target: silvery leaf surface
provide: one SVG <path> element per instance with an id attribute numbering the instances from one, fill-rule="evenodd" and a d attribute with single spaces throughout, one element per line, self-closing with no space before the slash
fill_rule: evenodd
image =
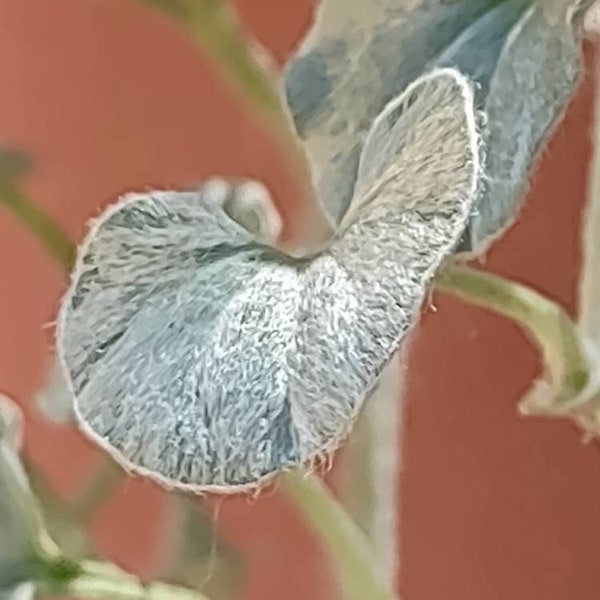
<path id="1" fill-rule="evenodd" d="M 370 0 L 322 0 L 314 27 L 285 72 L 285 93 L 289 110 L 310 162 L 314 184 L 323 207 L 339 222 L 354 198 L 359 161 L 368 131 L 378 114 L 416 78 L 436 67 L 452 67 L 471 78 L 476 83 L 476 105 L 484 116 L 485 173 L 488 185 L 482 188 L 467 231 L 458 250 L 479 252 L 515 218 L 535 156 L 561 117 L 576 86 L 581 67 L 579 18 L 588 2 L 533 2 L 529 0 L 383 0 L 375 3 Z"/>
<path id="2" fill-rule="evenodd" d="M 239 184 L 212 183 L 193 193 L 165 191 L 129 195 L 94 222 L 79 254 L 70 289 L 62 305 L 58 328 L 58 354 L 75 401 L 75 413 L 84 431 L 126 467 L 170 486 L 195 491 L 231 492 L 255 487 L 279 471 L 310 463 L 333 451 L 345 437 L 379 375 L 416 320 L 434 272 L 460 239 L 479 189 L 480 153 L 471 82 L 453 69 L 440 69 L 416 81 L 374 121 L 369 135 L 379 143 L 364 145 L 354 201 L 329 247 L 309 258 L 292 258 L 275 249 L 233 219 L 232 198 L 241 193 Z"/>
<path id="3" fill-rule="evenodd" d="M 282 227 L 281 218 L 266 188 L 258 182 L 248 181 L 239 184 L 236 194 L 230 194 L 223 196 L 222 206 L 226 214 L 245 228 L 266 244 L 274 244 L 280 235 Z M 35 398 L 39 408 L 46 417 L 57 424 L 67 424 L 74 418 L 73 409 L 73 397 L 65 379 L 64 371 L 57 357 L 52 356 L 46 376 Z M 228 184 L 214 180 L 205 183 L 205 188 L 212 189 L 213 194 L 224 194 Z"/>
<path id="4" fill-rule="evenodd" d="M 496 4 L 498 0 L 323 0 L 319 5 L 314 26 L 285 71 L 285 94 L 291 115 L 310 162 L 316 193 L 324 207 L 338 222 L 347 209 L 354 194 L 358 164 L 364 140 L 378 114 L 412 82 L 424 73 L 443 50 L 472 23 Z"/>
<path id="5" fill-rule="evenodd" d="M 513 28 L 505 44 L 490 82 L 484 108 L 487 119 L 485 174 L 486 183 L 479 198 L 466 236 L 464 249 L 474 251 L 482 250 L 515 219 L 527 188 L 532 167 L 552 132 L 560 121 L 581 77 L 582 64 L 581 51 L 581 25 L 582 7 L 576 12 L 577 2 L 563 2 L 552 7 L 540 1 L 529 8 Z"/>

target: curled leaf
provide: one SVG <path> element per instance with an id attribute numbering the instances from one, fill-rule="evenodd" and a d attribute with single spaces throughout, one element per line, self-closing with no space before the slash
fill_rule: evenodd
<path id="1" fill-rule="evenodd" d="M 196 193 L 158 192 L 130 195 L 95 221 L 80 251 L 69 292 L 63 303 L 58 328 L 58 352 L 74 397 L 76 415 L 85 432 L 126 467 L 170 486 L 196 491 L 230 492 L 255 487 L 279 471 L 312 462 L 333 451 L 349 431 L 363 403 L 383 369 L 415 321 L 435 271 L 459 241 L 472 209 L 479 183 L 479 149 L 472 89 L 467 79 L 453 69 L 440 69 L 416 81 L 401 97 L 391 103 L 373 125 L 370 135 L 379 143 L 365 146 L 360 162 L 355 199 L 330 246 L 312 258 L 292 258 L 268 246 L 228 216 L 223 202 L 240 188 L 209 185 Z"/>
<path id="2" fill-rule="evenodd" d="M 545 2 L 532 0 L 414 0 L 410 1 L 324 0 L 311 33 L 286 71 L 285 92 L 293 120 L 311 165 L 314 183 L 324 208 L 340 221 L 350 205 L 358 175 L 359 160 L 370 126 L 386 105 L 418 77 L 434 68 L 452 67 L 475 81 L 476 105 L 484 117 L 483 142 L 485 153 L 483 165 L 484 181 L 459 251 L 480 252 L 515 219 L 525 190 L 533 161 L 562 115 L 578 81 L 581 69 L 581 17 L 590 0 Z"/>
<path id="3" fill-rule="evenodd" d="M 227 215 L 266 244 L 276 244 L 282 230 L 282 220 L 273 202 L 267 189 L 257 181 L 247 181 L 234 188 L 222 180 L 215 179 L 204 183 L 205 192 L 215 195 L 219 198 Z M 64 376 L 63 370 L 58 359 L 53 356 L 43 384 L 36 395 L 37 404 L 44 415 L 52 421 L 58 424 L 66 424 L 74 418 L 72 396 Z"/>
<path id="4" fill-rule="evenodd" d="M 293 121 L 309 160 L 317 196 L 326 210 L 339 222 L 348 208 L 353 197 L 364 139 L 378 115 L 414 81 L 432 68 L 436 57 L 447 46 L 470 24 L 497 4 L 497 0 L 433 0 L 412 0 L 399 2 L 395 0 L 324 0 L 320 3 L 314 27 L 285 71 L 285 95 Z"/>

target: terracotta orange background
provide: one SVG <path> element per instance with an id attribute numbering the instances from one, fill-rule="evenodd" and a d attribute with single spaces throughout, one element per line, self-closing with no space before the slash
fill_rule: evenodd
<path id="1" fill-rule="evenodd" d="M 402 576 L 399 584 L 405 600 L 596 600 L 600 595 L 600 453 L 596 445 L 582 445 L 579 434 L 570 424 L 517 417 L 515 406 L 540 368 L 536 352 L 514 324 L 450 298 L 436 297 L 413 340 L 410 357 L 401 499 Z M 25 183 L 33 198 L 59 220 L 74 238 L 82 237 L 87 219 L 125 190 L 156 185 L 185 185 L 215 173 L 254 176 L 269 183 L 293 228 L 293 216 L 301 211 L 275 148 L 244 107 L 219 80 L 209 63 L 170 22 L 130 0 L 0 0 L 0 142 L 24 148 L 36 157 L 35 173 Z M 69 496 L 91 471 L 99 455 L 76 433 L 47 424 L 37 413 L 31 399 L 42 379 L 52 341 L 51 325 L 66 278 L 8 212 L 0 209 L 0 388 L 23 404 L 27 416 L 26 450 L 62 493 Z M 592 90 L 588 77 L 543 158 L 521 219 L 486 259 L 489 269 L 531 285 L 575 312 L 581 210 L 585 196 Z M 219 523 L 224 535 L 245 552 L 249 567 L 245 600 L 329 600 L 333 589 L 323 554 L 290 505 L 276 491 L 256 500 L 237 498 L 221 504 Z M 93 520 L 93 535 L 99 551 L 128 568 L 149 576 L 158 567 L 164 535 L 165 494 L 144 480 L 129 480 Z M 312 0 L 241 0 L 237 2 L 246 27 L 282 62 L 310 23 Z"/>

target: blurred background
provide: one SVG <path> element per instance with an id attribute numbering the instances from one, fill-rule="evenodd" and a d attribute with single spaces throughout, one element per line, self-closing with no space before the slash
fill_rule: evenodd
<path id="1" fill-rule="evenodd" d="M 600 450 L 597 444 L 582 444 L 580 432 L 568 423 L 519 417 L 515 406 L 541 368 L 535 349 L 512 322 L 447 297 L 435 294 L 410 342 L 400 485 L 401 594 L 408 600 L 597 600 L 600 594 Z M 275 145 L 247 106 L 221 81 L 210 62 L 172 22 L 131 0 L 0 0 L 0 144 L 21 148 L 33 155 L 34 167 L 23 183 L 27 192 L 62 224 L 74 240 L 82 238 L 87 220 L 126 190 L 187 186 L 215 174 L 253 177 L 265 182 L 274 193 L 289 237 L 309 220 L 312 208 L 301 203 L 301 196 Z M 26 413 L 25 451 L 63 497 L 71 498 L 92 473 L 101 455 L 74 430 L 49 424 L 33 401 L 49 365 L 57 305 L 67 281 L 52 259 L 8 211 L 0 209 L 0 389 L 17 400 Z M 579 240 L 591 146 L 593 48 L 586 47 L 588 74 L 533 176 L 530 193 L 518 223 L 492 249 L 484 262 L 489 270 L 527 284 L 574 312 L 580 255 Z M 244 600 L 329 600 L 336 593 L 326 554 L 276 485 L 259 496 L 208 501 L 205 510 L 236 557 L 231 594 Z M 165 573 L 175 544 L 177 524 L 167 494 L 144 479 L 128 478 L 89 521 L 96 552 L 148 578 Z M 239 0 L 235 3 L 245 27 L 282 65 L 311 23 L 313 0 Z M 207 543 L 208 573 L 217 572 L 215 547 Z M 335 485 L 335 468 L 328 478 Z"/>

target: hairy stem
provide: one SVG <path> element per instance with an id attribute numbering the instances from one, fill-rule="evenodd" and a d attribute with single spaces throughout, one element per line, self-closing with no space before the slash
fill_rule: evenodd
<path id="1" fill-rule="evenodd" d="M 330 493 L 317 476 L 293 472 L 282 476 L 283 486 L 307 520 L 325 543 L 333 559 L 345 597 L 355 600 L 391 600 L 395 598 L 377 575 L 377 571 L 369 545 L 357 525 Z"/>
<path id="2" fill-rule="evenodd" d="M 560 405 L 576 398 L 586 387 L 590 379 L 588 360 L 574 323 L 560 306 L 533 290 L 517 283 L 507 281 L 500 277 L 468 268 L 448 265 L 439 275 L 436 280 L 436 287 L 440 290 L 451 293 L 473 304 L 492 310 L 513 320 L 523 327 L 537 343 L 542 351 L 553 394 L 552 402 Z"/>
<path id="3" fill-rule="evenodd" d="M 401 353 L 397 353 L 384 371 L 377 390 L 365 407 L 365 416 L 369 425 L 370 441 L 367 454 L 371 475 L 372 507 L 368 534 L 376 560 L 380 567 L 388 589 L 394 590 L 398 568 L 399 547 L 398 534 L 399 500 L 399 488 L 398 483 L 402 458 L 401 438 L 402 416 L 402 388 L 403 370 Z"/>
<path id="4" fill-rule="evenodd" d="M 596 88 L 594 112 L 594 122 L 592 138 L 594 148 L 590 168 L 590 172 L 587 204 L 583 214 L 583 241 L 582 264 L 580 280 L 579 309 L 579 321 L 582 332 L 600 348 L 600 63 L 596 63 Z M 597 10 L 600 15 L 600 2 Z"/>
<path id="5" fill-rule="evenodd" d="M 201 505 L 202 499 L 193 496 L 176 493 L 170 496 L 170 512 L 165 525 L 167 536 L 166 546 L 163 550 L 167 563 L 162 570 L 166 579 L 176 581 L 191 588 L 204 590 L 209 596 L 223 600 L 233 600 L 240 597 L 245 577 L 243 557 L 239 551 L 220 535 L 215 522 L 216 514 Z"/>
<path id="6" fill-rule="evenodd" d="M 370 545 L 379 575 L 389 590 L 393 590 L 397 577 L 399 552 L 398 541 L 399 489 L 398 483 L 401 461 L 402 396 L 403 359 L 401 354 L 397 354 L 383 372 L 377 388 L 367 400 L 364 408 L 341 454 L 340 475 L 340 500 L 366 537 Z"/>

